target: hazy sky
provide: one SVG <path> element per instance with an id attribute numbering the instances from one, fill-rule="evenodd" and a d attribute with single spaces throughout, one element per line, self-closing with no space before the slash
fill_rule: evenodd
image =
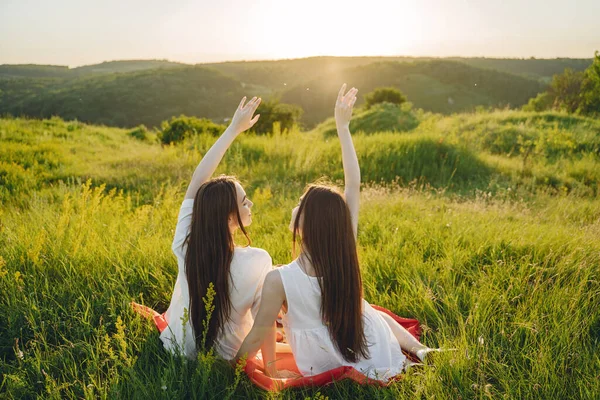
<path id="1" fill-rule="evenodd" d="M 569 57 L 591 58 L 596 50 L 600 50 L 600 0 L 373 0 L 353 1 L 304 0 L 295 2 L 284 0 L 53 0 L 0 0 L 0 63 L 24 63 L 55 64 L 75 66 L 119 59 L 165 59 L 187 62 L 197 62 L 248 59 L 294 58 L 318 55 L 376 55 L 534 57 L 542 58 Z"/>

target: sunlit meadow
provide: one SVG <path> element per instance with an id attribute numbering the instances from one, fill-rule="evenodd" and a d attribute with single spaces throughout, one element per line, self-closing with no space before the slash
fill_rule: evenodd
<path id="1" fill-rule="evenodd" d="M 365 285 L 366 300 L 422 322 L 424 343 L 433 347 L 458 348 L 456 352 L 434 354 L 424 367 L 412 369 L 388 388 L 365 387 L 346 381 L 327 386 L 267 393 L 253 386 L 243 373 L 204 353 L 195 362 L 179 359 L 164 352 L 153 324 L 132 312 L 128 303 L 134 300 L 164 312 L 169 302 L 177 267 L 170 248 L 180 202 L 193 169 L 216 138 L 203 134 L 178 145 L 160 146 L 151 135 L 143 141 L 133 138 L 128 131 L 54 119 L 41 121 L 18 119 L 0 119 L 0 398 L 252 398 L 502 398 L 600 398 L 600 180 L 600 121 L 561 114 L 496 111 L 449 116 L 418 114 L 419 126 L 409 132 L 355 133 L 354 139 L 361 166 L 363 183 L 359 229 L 359 253 Z M 291 236 L 287 229 L 290 213 L 306 183 L 324 178 L 339 183 L 343 177 L 338 141 L 325 128 L 306 133 L 295 131 L 262 136 L 242 135 L 227 153 L 217 172 L 238 175 L 255 205 L 251 245 L 267 249 L 276 264 L 291 262 Z"/>

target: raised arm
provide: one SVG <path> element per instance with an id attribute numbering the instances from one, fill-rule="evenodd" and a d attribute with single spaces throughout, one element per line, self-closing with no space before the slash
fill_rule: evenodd
<path id="1" fill-rule="evenodd" d="M 262 99 L 255 97 L 245 105 L 246 96 L 241 101 L 235 113 L 229 126 L 204 156 L 194 172 L 192 178 L 185 195 L 185 199 L 193 199 L 201 185 L 211 178 L 219 164 L 226 151 L 238 135 L 244 131 L 250 129 L 258 120 L 260 115 L 253 116 Z"/>
<path id="2" fill-rule="evenodd" d="M 340 140 L 345 181 L 345 199 L 350 211 L 354 236 L 357 237 L 360 188 L 360 169 L 349 128 L 349 124 L 351 119 L 353 106 L 356 101 L 356 94 L 358 90 L 354 88 L 351 89 L 344 95 L 346 84 L 344 84 L 339 92 L 335 108 L 335 117 L 338 136 Z"/>

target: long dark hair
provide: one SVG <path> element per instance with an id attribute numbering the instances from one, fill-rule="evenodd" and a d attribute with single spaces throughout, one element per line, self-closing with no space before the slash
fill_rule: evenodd
<path id="1" fill-rule="evenodd" d="M 207 319 L 207 313 L 203 301 L 211 282 L 216 292 L 213 302 L 214 310 L 210 318 L 204 344 L 205 350 L 212 347 L 223 326 L 230 316 L 231 306 L 229 281 L 230 275 L 230 266 L 235 248 L 233 236 L 229 228 L 229 217 L 233 214 L 237 219 L 238 225 L 248 241 L 250 240 L 243 226 L 239 212 L 235 184 L 237 180 L 227 175 L 209 180 L 200 187 L 195 196 L 190 231 L 186 239 L 187 247 L 185 259 L 185 270 L 188 283 L 190 300 L 189 316 L 196 342 L 196 347 L 200 348 L 202 344 L 203 327 L 202 323 Z"/>
<path id="2" fill-rule="evenodd" d="M 294 222 L 293 239 L 294 250 L 300 223 L 302 217 L 302 227 L 301 242 L 303 251 L 310 261 L 319 279 L 321 294 L 321 317 L 327 326 L 331 339 L 345 360 L 349 362 L 356 362 L 361 358 L 369 358 L 368 344 L 365 336 L 362 315 L 362 281 L 359 266 L 355 240 L 349 209 L 342 195 L 335 188 L 321 185 L 310 185 L 302 199 Z"/>

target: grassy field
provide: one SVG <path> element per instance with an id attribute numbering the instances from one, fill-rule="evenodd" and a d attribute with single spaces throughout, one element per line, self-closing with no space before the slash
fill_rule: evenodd
<path id="1" fill-rule="evenodd" d="M 168 306 L 177 266 L 170 247 L 179 206 L 191 172 L 215 138 L 201 135 L 174 147 L 133 139 L 128 131 L 54 119 L 41 121 L 16 119 L 0 119 L 0 398 L 252 398 L 419 398 L 596 399 L 600 393 L 600 121 L 561 114 L 503 111 L 441 116 L 404 110 L 409 126 L 382 133 L 359 128 L 354 138 L 362 170 L 363 184 L 359 234 L 359 252 L 367 300 L 422 322 L 424 343 L 460 350 L 432 356 L 427 367 L 410 370 L 402 380 L 384 389 L 342 382 L 330 386 L 270 394 L 258 389 L 223 362 L 204 354 L 193 363 L 172 357 L 163 350 L 153 325 L 132 312 L 128 304 L 132 299 L 162 311 Z M 249 230 L 254 246 L 265 248 L 277 264 L 291 261 L 291 235 L 287 229 L 290 213 L 305 185 L 324 176 L 336 182 L 343 178 L 338 142 L 325 125 L 308 133 L 293 132 L 268 136 L 242 135 L 225 156 L 218 172 L 239 175 L 254 204 L 254 222 Z"/>

